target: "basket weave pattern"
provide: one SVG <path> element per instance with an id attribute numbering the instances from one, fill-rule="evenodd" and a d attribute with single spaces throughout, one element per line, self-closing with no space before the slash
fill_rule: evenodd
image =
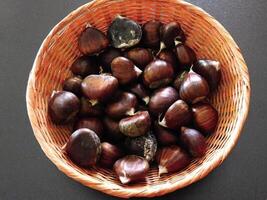
<path id="1" fill-rule="evenodd" d="M 27 91 L 27 103 L 28 113 L 34 133 L 41 147 L 50 160 L 65 174 L 87 186 L 118 197 L 147 197 L 160 196 L 186 186 L 203 178 L 211 171 L 222 163 L 236 143 L 240 134 L 248 112 L 250 96 L 250 90 L 249 77 L 246 65 L 238 47 L 229 34 L 216 20 L 199 8 L 183 1 L 175 0 L 96 0 L 81 7 L 70 14 L 53 29 L 44 41 L 39 51 L 30 74 Z M 214 134 L 208 140 L 209 149 L 205 157 L 196 160 L 182 172 L 170 174 L 159 177 L 156 168 L 150 170 L 147 180 L 130 186 L 121 185 L 112 171 L 100 168 L 84 169 L 78 167 L 69 160 L 62 152 L 62 147 L 68 139 L 71 131 L 71 127 L 61 127 L 53 125 L 47 114 L 48 100 L 53 90 L 61 90 L 62 81 L 71 75 L 69 68 L 75 59 L 81 55 L 78 50 L 77 41 L 80 34 L 89 24 L 105 32 L 108 26 L 117 13 L 142 23 L 154 19 L 167 23 L 175 20 L 180 23 L 187 36 L 187 44 L 195 50 L 198 58 L 207 58 L 218 60 L 222 65 L 222 80 L 218 90 L 211 98 L 213 104 L 219 112 L 219 124 Z"/>

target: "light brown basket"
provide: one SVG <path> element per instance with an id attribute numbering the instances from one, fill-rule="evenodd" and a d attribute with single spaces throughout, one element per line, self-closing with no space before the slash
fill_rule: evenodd
<path id="1" fill-rule="evenodd" d="M 72 178 L 87 186 L 111 195 L 125 198 L 132 197 L 151 197 L 163 195 L 184 187 L 201 179 L 222 163 L 236 143 L 238 139 L 248 113 L 250 96 L 250 85 L 247 67 L 238 47 L 228 32 L 212 17 L 201 9 L 184 1 L 170 0 L 97 0 L 80 7 L 70 14 L 53 29 L 44 41 L 39 51 L 30 74 L 27 91 L 27 103 L 28 113 L 34 133 L 41 147 L 47 156 L 59 169 Z M 142 23 L 154 19 L 159 20 L 165 23 L 173 21 L 179 22 L 186 33 L 188 39 L 187 44 L 195 50 L 198 58 L 207 58 L 219 60 L 222 65 L 222 80 L 218 92 L 212 96 L 212 101 L 219 112 L 219 125 L 215 133 L 208 140 L 209 149 L 205 157 L 196 160 L 182 172 L 170 174 L 161 177 L 157 176 L 157 169 L 151 169 L 146 181 L 130 186 L 121 185 L 112 171 L 99 168 L 95 168 L 88 170 L 82 169 L 73 164 L 62 152 L 61 148 L 67 141 L 71 131 L 70 127 L 59 127 L 53 125 L 47 115 L 47 106 L 48 100 L 53 90 L 61 90 L 62 81 L 71 75 L 69 69 L 73 61 L 81 55 L 77 47 L 77 39 L 83 29 L 89 24 L 105 32 L 113 17 L 117 14 L 121 14 Z"/>

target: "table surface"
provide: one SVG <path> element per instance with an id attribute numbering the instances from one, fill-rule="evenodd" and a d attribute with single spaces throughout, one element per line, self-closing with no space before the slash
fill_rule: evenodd
<path id="1" fill-rule="evenodd" d="M 0 113 L 0 196 L 0 200 L 38 200 L 103 199 L 116 199 L 83 186 L 64 175 L 46 158 L 34 136 L 27 116 L 25 99 L 26 85 L 33 61 L 41 43 L 51 28 L 70 12 L 88 1 L 85 0 L 47 0 L 43 1 L 27 0 L 0 0 L 0 7 L 0 90 L 1 94 Z M 233 200 L 237 199 L 248 200 L 267 200 L 267 135 L 266 131 L 267 95 L 266 90 L 267 68 L 267 30 L 266 19 L 267 1 L 263 0 L 252 1 L 246 0 L 190 0 L 190 2 L 200 6 L 220 21 L 231 34 L 240 47 L 246 60 L 250 73 L 252 90 L 250 111 L 248 119 L 238 143 L 230 155 L 221 166 L 204 179 L 188 187 L 158 199 L 180 199 L 187 200 L 202 199 Z"/>

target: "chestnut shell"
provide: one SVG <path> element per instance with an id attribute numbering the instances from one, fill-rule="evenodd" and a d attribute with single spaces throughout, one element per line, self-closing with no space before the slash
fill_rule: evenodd
<path id="1" fill-rule="evenodd" d="M 104 71 L 107 72 L 111 72 L 111 64 L 113 60 L 114 59 L 120 56 L 121 56 L 121 54 L 120 50 L 110 47 L 111 48 L 109 48 L 105 51 L 99 55 L 98 60 L 99 64 L 102 66 Z"/>
<path id="2" fill-rule="evenodd" d="M 77 97 L 81 96 L 81 85 L 82 81 L 81 77 L 75 76 L 77 77 L 72 77 L 65 80 L 63 84 L 63 90 L 68 91 L 74 93 Z"/>
<path id="3" fill-rule="evenodd" d="M 159 48 L 160 44 L 160 31 L 162 24 L 161 22 L 154 20 L 153 20 L 146 22 L 142 27 L 143 36 L 142 37 L 142 42 L 146 47 L 151 48 Z"/>
<path id="4" fill-rule="evenodd" d="M 134 48 L 130 50 L 125 53 L 125 56 L 132 61 L 135 65 L 141 69 L 143 69 L 153 60 L 153 56 L 150 50 L 143 48 L 137 47 L 139 48 Z"/>
<path id="5" fill-rule="evenodd" d="M 84 78 L 85 77 L 91 74 L 98 74 L 100 70 L 97 63 L 96 58 L 91 56 L 82 56 L 78 58 L 77 58 L 72 65 L 70 69 L 71 70 L 73 74 L 78 75 Z"/>

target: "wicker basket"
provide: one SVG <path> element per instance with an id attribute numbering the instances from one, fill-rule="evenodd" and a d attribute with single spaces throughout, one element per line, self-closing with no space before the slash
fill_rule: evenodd
<path id="1" fill-rule="evenodd" d="M 111 195 L 124 198 L 135 197 L 149 197 L 160 196 L 184 187 L 201 179 L 222 163 L 236 143 L 238 139 L 248 113 L 250 96 L 250 85 L 247 67 L 238 47 L 228 32 L 212 17 L 201 9 L 184 1 L 168 0 L 96 0 L 77 9 L 69 15 L 54 28 L 44 41 L 39 51 L 30 74 L 27 91 L 27 103 L 28 113 L 34 133 L 41 147 L 49 159 L 63 172 L 70 177 L 87 186 Z M 82 169 L 73 164 L 62 152 L 62 147 L 66 142 L 70 134 L 71 128 L 54 126 L 47 115 L 47 103 L 52 91 L 61 89 L 62 80 L 71 75 L 69 68 L 73 61 L 81 55 L 77 47 L 77 38 L 81 32 L 89 23 L 103 31 L 107 30 L 108 25 L 116 14 L 121 14 L 142 23 L 155 18 L 165 23 L 173 21 L 179 22 L 186 33 L 188 39 L 187 44 L 195 50 L 198 58 L 212 58 L 220 61 L 222 65 L 222 81 L 217 93 L 213 95 L 212 100 L 220 115 L 218 129 L 208 140 L 209 149 L 205 157 L 196 160 L 182 172 L 170 174 L 161 177 L 157 176 L 157 169 L 151 169 L 146 181 L 130 186 L 121 185 L 112 171 L 100 168 Z"/>

